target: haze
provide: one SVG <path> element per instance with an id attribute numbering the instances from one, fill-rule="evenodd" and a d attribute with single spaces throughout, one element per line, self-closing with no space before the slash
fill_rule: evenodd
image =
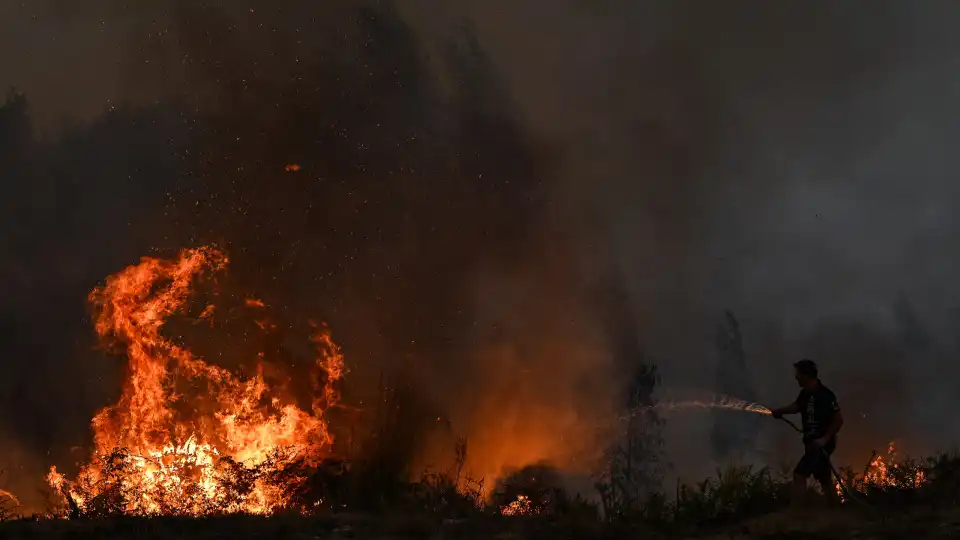
<path id="1" fill-rule="evenodd" d="M 423 2 L 402 5 L 393 19 L 389 2 L 371 2 L 376 37 L 354 32 L 358 3 L 317 7 L 316 2 L 219 2 L 207 8 L 188 2 L 1 2 L 0 7 L 0 85 L 25 94 L 35 141 L 28 160 L 13 145 L 23 137 L 0 133 L 7 148 L 0 166 L 4 186 L 0 317 L 3 358 L 0 467 L 20 493 L 38 486 L 50 462 L 70 463 L 87 443 L 89 418 L 119 393 L 118 363 L 95 351 L 84 298 L 95 284 L 141 257 L 209 242 L 224 244 L 235 262 L 232 280 L 296 317 L 319 312 L 342 343 L 354 380 L 373 384 L 382 370 L 403 372 L 424 400 L 471 440 L 486 474 L 546 458 L 574 471 L 594 445 L 592 426 L 604 421 L 637 359 L 620 357 L 615 343 L 626 339 L 662 370 L 664 389 L 714 391 L 717 329 L 727 308 L 741 321 L 749 380 L 762 402 L 779 406 L 797 394 L 789 364 L 804 356 L 815 358 L 850 418 L 837 458 L 858 463 L 889 440 L 900 439 L 912 454 L 947 449 L 960 437 L 955 386 L 960 318 L 956 153 L 960 7 L 934 2 L 680 2 L 539 0 Z M 695 412 L 667 416 L 667 441 L 677 474 L 697 478 L 714 470 L 705 446 L 713 417 Z M 350 77 L 340 88 L 310 70 L 332 50 Z M 761 441 L 791 438 L 772 422 L 762 426 Z M 287 162 L 305 166 L 301 174 L 283 173 Z"/>

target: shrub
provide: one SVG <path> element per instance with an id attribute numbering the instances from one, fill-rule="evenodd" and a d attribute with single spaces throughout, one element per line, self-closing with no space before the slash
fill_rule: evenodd
<path id="1" fill-rule="evenodd" d="M 716 479 L 709 478 L 698 484 L 695 489 L 681 485 L 674 503 L 674 521 L 698 523 L 711 522 L 723 522 L 755 516 L 774 510 L 788 501 L 790 485 L 786 478 L 774 478 L 767 467 L 755 471 L 752 466 L 740 467 L 731 466 L 723 470 L 718 470 Z"/>

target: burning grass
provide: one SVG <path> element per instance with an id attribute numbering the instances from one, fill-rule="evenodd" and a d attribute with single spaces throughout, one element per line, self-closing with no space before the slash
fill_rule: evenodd
<path id="1" fill-rule="evenodd" d="M 894 492 L 912 491 L 922 487 L 927 481 L 927 465 L 921 461 L 898 455 L 894 441 L 890 442 L 887 447 L 886 455 L 880 455 L 875 451 L 862 471 L 858 473 L 849 467 L 843 468 L 840 473 L 845 485 L 848 490 L 853 490 L 862 495 L 877 494 L 888 494 Z M 838 493 L 844 501 L 848 500 L 842 486 L 837 482 L 836 487 Z"/>
<path id="2" fill-rule="evenodd" d="M 41 537 L 62 536 L 96 538 L 221 538 L 287 537 L 298 538 L 422 538 L 429 537 L 474 538 L 508 537 L 515 538 L 700 538 L 704 537 L 741 538 L 823 537 L 900 538 L 890 531 L 910 531 L 912 538 L 927 538 L 917 531 L 928 530 L 948 536 L 959 531 L 942 526 L 960 511 L 955 502 L 931 515 L 928 502 L 939 493 L 955 492 L 960 462 L 955 456 L 942 456 L 924 463 L 925 483 L 911 489 L 921 504 L 906 505 L 865 487 L 865 498 L 881 512 L 864 512 L 860 506 L 850 505 L 798 514 L 776 511 L 785 505 L 790 480 L 763 469 L 729 468 L 694 486 L 680 486 L 672 498 L 654 493 L 637 506 L 602 517 L 591 503 L 568 495 L 552 483 L 550 468 L 542 464 L 516 471 L 499 483 L 490 499 L 472 498 L 458 488 L 456 469 L 445 473 L 426 473 L 418 482 L 404 483 L 404 495 L 376 512 L 280 512 L 269 517 L 240 515 L 182 519 L 167 517 L 141 519 L 119 516 L 110 519 L 6 524 L 3 531 L 17 531 L 17 537 Z M 355 464 L 336 474 L 346 488 L 326 495 L 349 507 L 366 494 L 355 489 L 371 485 L 359 481 L 377 466 L 372 462 Z M 329 480 L 318 476 L 301 485 L 316 494 L 316 485 L 330 486 Z"/>
<path id="3" fill-rule="evenodd" d="M 882 533 L 891 524 L 876 524 L 879 515 L 910 516 L 938 500 L 943 514 L 958 509 L 956 498 L 960 467 L 960 458 L 947 455 L 921 462 L 900 458 L 890 451 L 882 460 L 872 459 L 868 470 L 857 475 L 853 485 L 877 513 L 865 512 L 860 505 L 846 504 L 829 511 L 816 510 L 817 522 L 778 512 L 788 504 L 790 478 L 764 469 L 732 467 L 718 471 L 717 475 L 692 486 L 678 485 L 675 494 L 653 493 L 624 507 L 609 507 L 602 514 L 598 505 L 567 493 L 561 486 L 560 472 L 543 463 L 523 468 L 504 476 L 486 496 L 482 482 L 473 482 L 462 475 L 462 464 L 466 459 L 466 440 L 458 442 L 458 464 L 445 471 L 426 471 L 413 483 L 398 473 L 385 473 L 385 455 L 376 455 L 351 463 L 328 460 L 318 465 L 304 461 L 278 469 L 268 466 L 263 471 L 265 482 L 289 488 L 287 512 L 274 512 L 269 519 L 257 520 L 245 517 L 208 519 L 224 512 L 200 513 L 206 519 L 178 521 L 166 517 L 138 522 L 126 521 L 128 516 L 116 516 L 105 523 L 122 523 L 105 533 L 90 533 L 90 538 L 156 537 L 173 536 L 250 538 L 267 533 L 307 538 L 377 537 L 418 538 L 429 537 L 486 538 L 503 535 L 515 538 L 565 537 L 570 538 L 613 538 L 642 536 L 646 538 L 701 537 L 736 530 L 740 538 L 754 538 L 743 531 L 767 529 L 770 535 L 827 530 L 843 538 L 850 531 L 873 527 Z M 898 483 L 893 480 L 899 472 L 924 478 L 922 483 Z M 236 475 L 252 481 L 260 471 L 250 471 Z M 114 505 L 115 514 L 130 514 L 123 503 Z M 88 505 L 85 517 L 103 516 L 92 511 L 97 505 Z M 237 501 L 244 501 L 240 485 Z M 907 499 L 890 496 L 911 494 Z M 378 498 L 379 504 L 370 504 L 372 498 Z"/>

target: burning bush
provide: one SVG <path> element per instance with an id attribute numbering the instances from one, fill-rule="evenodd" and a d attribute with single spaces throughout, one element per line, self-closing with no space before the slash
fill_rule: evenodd
<path id="1" fill-rule="evenodd" d="M 898 455 L 894 442 L 888 444 L 886 455 L 880 455 L 875 451 L 861 473 L 857 473 L 850 467 L 841 468 L 840 474 L 844 481 L 844 485 L 836 484 L 837 492 L 844 501 L 848 498 L 843 489 L 844 486 L 848 489 L 864 495 L 888 495 L 911 492 L 925 485 L 928 479 L 927 465 L 919 461 Z"/>
<path id="2" fill-rule="evenodd" d="M 314 399 L 310 411 L 303 410 L 280 388 L 272 388 L 265 379 L 261 361 L 255 375 L 245 380 L 222 368 L 207 363 L 160 332 L 171 315 L 186 311 L 193 283 L 202 276 L 225 269 L 226 255 L 210 247 L 183 251 L 173 262 L 148 257 L 108 279 L 105 286 L 94 290 L 89 297 L 97 311 L 96 330 L 106 344 L 120 346 L 128 358 L 128 374 L 119 403 L 101 410 L 92 421 L 96 455 L 71 482 L 53 467 L 47 479 L 54 489 L 65 496 L 73 514 L 204 515 L 219 513 L 270 513 L 295 503 L 298 487 L 309 479 L 303 466 L 318 466 L 327 457 L 332 441 L 323 413 L 340 399 L 335 385 L 343 376 L 343 360 L 325 325 L 313 325 L 313 341 L 316 351 L 314 370 Z M 213 310 L 207 305 L 200 318 L 209 318 Z"/>

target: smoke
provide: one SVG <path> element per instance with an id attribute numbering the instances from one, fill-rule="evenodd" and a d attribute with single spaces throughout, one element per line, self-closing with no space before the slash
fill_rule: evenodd
<path id="1" fill-rule="evenodd" d="M 97 281 L 146 253 L 215 241 L 232 253 L 232 279 L 294 318 L 322 313 L 343 343 L 357 384 L 374 387 L 381 371 L 410 373 L 472 441 L 471 454 L 499 456 L 475 467 L 485 474 L 546 459 L 568 466 L 589 450 L 591 421 L 605 415 L 624 373 L 642 352 L 660 365 L 666 387 L 713 388 L 713 330 L 727 308 L 740 319 L 748 370 L 764 404 L 779 405 L 795 396 L 788 366 L 801 355 L 815 358 L 849 417 L 838 458 L 854 460 L 889 438 L 904 437 L 926 452 L 954 442 L 959 424 L 941 425 L 953 398 L 957 293 L 953 170 L 955 59 L 960 48 L 951 31 L 958 12 L 953 6 L 879 2 L 776 4 L 757 0 L 730 3 L 518 0 L 505 9 L 495 3 L 466 0 L 391 7 L 374 1 L 364 13 L 355 3 L 255 2 L 201 8 L 190 2 L 88 2 L 81 8 L 54 1 L 0 6 L 0 84 L 25 91 L 38 141 L 18 164 L 5 226 L 18 232 L 2 245 L 12 294 L 4 296 L 4 314 L 18 338 L 4 341 L 6 356 L 39 358 L 19 365 L 17 376 L 66 398 L 24 398 L 57 422 L 56 434 L 27 435 L 38 422 L 22 421 L 15 430 L 40 451 L 82 438 L 83 418 L 118 391 L 114 364 L 101 358 L 80 361 L 90 344 L 82 297 Z M 694 477 L 707 456 L 708 414 L 670 423 L 671 460 Z M 597 297 L 611 288 L 625 301 L 611 318 Z M 925 330 L 927 345 L 902 337 L 904 325 Z M 702 433 L 704 445 L 689 444 L 691 433 Z"/>
<path id="2" fill-rule="evenodd" d="M 466 27 L 427 46 L 389 2 L 319 7 L 313 3 L 211 7 L 171 2 L 126 9 L 106 18 L 128 48 L 115 69 L 132 86 L 90 118 L 80 104 L 66 106 L 76 124 L 58 127 L 33 111 L 56 109 L 40 92 L 10 99 L 2 134 L 23 148 L 3 164 L 12 176 L 7 254 L 15 261 L 8 315 L 34 341 L 4 340 L 5 354 L 37 358 L 17 366 L 34 378 L 53 372 L 54 381 L 35 386 L 60 390 L 53 396 L 10 396 L 3 407 L 32 411 L 16 428 L 39 451 L 51 449 L 50 462 L 70 465 L 69 446 L 86 446 L 88 418 L 118 393 L 121 363 L 94 351 L 89 321 L 82 316 L 86 294 L 96 283 L 146 254 L 169 256 L 181 247 L 216 243 L 232 258 L 224 290 L 258 297 L 292 322 L 314 317 L 327 321 L 349 359 L 351 404 L 378 415 L 378 385 L 405 386 L 406 414 L 442 418 L 470 440 L 470 473 L 492 479 L 506 469 L 546 460 L 570 468 L 594 443 L 590 429 L 607 403 L 592 399 L 610 384 L 602 337 L 591 322 L 569 232 L 559 226 L 551 197 L 549 152 L 524 129 L 509 90 L 472 29 Z M 51 27 L 91 24 L 94 17 L 51 9 L 40 17 Z M 417 429 L 404 437 L 422 455 L 433 450 L 422 418 L 404 418 Z M 224 335 L 221 354 L 253 342 L 245 335 Z M 53 336 L 83 352 L 44 343 Z M 58 417 L 39 434 L 40 417 Z M 276 354 L 296 364 L 297 351 Z M 52 325 L 47 310 L 67 319 Z M 38 130 L 22 129 L 27 117 Z M 27 93 L 36 81 L 25 75 Z"/>
<path id="3" fill-rule="evenodd" d="M 954 338 L 957 253 L 951 241 L 957 229 L 952 210 L 957 188 L 949 173 L 957 164 L 949 143 L 957 135 L 950 113 L 957 86 L 954 66 L 959 45 L 948 29 L 958 14 L 954 7 L 893 3 L 804 4 L 655 2 L 547 3 L 530 0 L 504 10 L 485 2 L 468 6 L 503 69 L 531 127 L 564 147 L 564 193 L 598 217 L 582 255 L 598 259 L 593 266 L 613 268 L 627 288 L 642 341 L 662 365 L 666 386 L 710 388 L 713 328 L 727 307 L 741 316 L 750 372 L 764 401 L 777 405 L 794 397 L 789 364 L 804 355 L 820 361 L 826 382 L 838 392 L 850 419 L 839 458 L 856 460 L 886 438 L 902 437 L 917 453 L 956 443 L 957 426 L 941 424 L 956 402 L 938 374 L 957 352 Z M 903 340 L 893 305 L 904 294 L 934 343 L 924 351 Z M 689 449 L 688 433 L 709 433 L 693 419 L 672 424 Z M 672 454 L 682 462 L 695 463 L 706 457 L 674 448 Z"/>

